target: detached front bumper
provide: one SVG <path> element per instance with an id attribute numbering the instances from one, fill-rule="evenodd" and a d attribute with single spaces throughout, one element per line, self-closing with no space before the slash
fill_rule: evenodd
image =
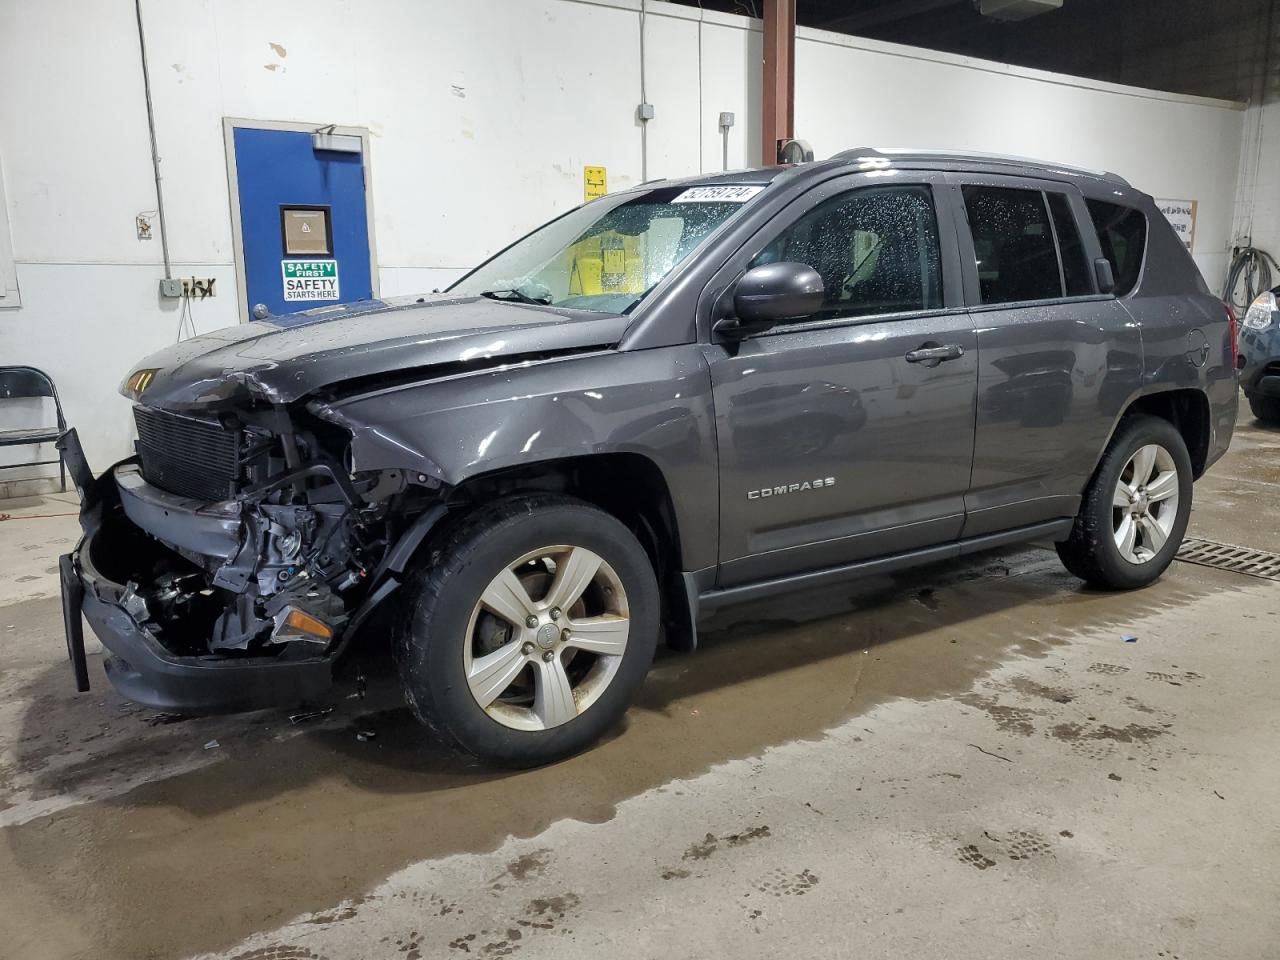
<path id="1" fill-rule="evenodd" d="M 82 499 L 81 523 L 86 533 L 74 551 L 59 559 L 67 648 L 79 690 L 90 689 L 80 618 L 82 614 L 109 652 L 103 666 L 112 685 L 128 700 L 165 711 L 194 714 L 230 713 L 273 707 L 290 707 L 322 697 L 334 684 L 334 656 L 328 655 L 294 659 L 256 656 L 180 656 L 167 649 L 138 618 L 146 619 L 145 605 L 129 585 L 119 583 L 102 573 L 94 559 L 112 550 L 111 532 L 130 519 L 123 517 L 112 471 L 95 481 L 85 466 L 73 431 L 60 442 Z"/>

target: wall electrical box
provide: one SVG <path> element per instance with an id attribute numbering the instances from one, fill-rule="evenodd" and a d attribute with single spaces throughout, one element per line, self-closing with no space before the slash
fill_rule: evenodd
<path id="1" fill-rule="evenodd" d="M 216 295 L 216 278 L 169 278 L 160 280 L 160 294 L 162 298 L 173 299 L 186 298 L 198 300 L 202 300 Z"/>

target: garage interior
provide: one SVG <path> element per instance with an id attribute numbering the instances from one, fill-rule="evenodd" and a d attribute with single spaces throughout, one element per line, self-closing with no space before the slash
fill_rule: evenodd
<path id="1" fill-rule="evenodd" d="M 1280 282 L 1280 65 L 1280 0 L 396 0 L 375 4 L 170 0 L 0 2 L 0 436 L 39 442 L 0 445 L 0 956 L 36 960 L 573 957 L 1275 957 L 1280 943 L 1276 637 L 1280 597 L 1280 426 L 1256 419 L 1242 395 L 1230 451 L 1197 482 L 1187 538 L 1255 553 L 1251 567 L 1183 554 L 1152 587 L 1118 594 L 1082 586 L 1044 541 L 716 609 L 699 622 L 696 652 L 662 649 L 625 720 L 596 747 L 548 767 L 514 772 L 459 758 L 415 722 L 390 671 L 362 677 L 360 693 L 297 709 L 193 718 L 128 702 L 105 680 L 102 644 L 86 632 L 90 691 L 78 694 L 67 660 L 58 562 L 80 539 L 79 498 L 51 438 L 72 426 L 95 473 L 134 454 L 133 402 L 119 390 L 143 356 L 211 332 L 325 304 L 430 296 L 543 222 L 592 198 L 655 181 L 826 157 L 875 144 L 1026 157 L 1120 174 L 1168 213 L 1210 290 L 1244 316 L 1254 297 Z"/>

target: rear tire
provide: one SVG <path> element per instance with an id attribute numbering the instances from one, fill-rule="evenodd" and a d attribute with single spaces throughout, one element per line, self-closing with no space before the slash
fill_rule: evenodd
<path id="1" fill-rule="evenodd" d="M 499 501 L 482 508 L 453 527 L 414 580 L 406 617 L 398 634 L 397 658 L 407 700 L 419 719 L 449 745 L 500 766 L 525 767 L 553 762 L 588 748 L 619 721 L 644 678 L 653 658 L 659 630 L 659 592 L 650 559 L 633 534 L 614 517 L 580 500 L 540 493 Z"/>
<path id="2" fill-rule="evenodd" d="M 1257 420 L 1267 423 L 1280 423 L 1280 399 L 1271 397 L 1248 396 L 1248 401 L 1252 412 Z"/>
<path id="3" fill-rule="evenodd" d="M 1168 421 L 1150 416 L 1136 416 L 1123 421 L 1088 485 L 1069 539 L 1055 545 L 1060 558 L 1069 571 L 1094 586 L 1110 589 L 1133 589 L 1146 586 L 1158 578 L 1173 560 L 1184 536 L 1192 502 L 1192 467 L 1184 439 Z"/>

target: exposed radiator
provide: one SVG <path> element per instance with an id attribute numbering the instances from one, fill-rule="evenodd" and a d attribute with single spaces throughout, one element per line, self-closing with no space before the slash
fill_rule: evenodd
<path id="1" fill-rule="evenodd" d="M 141 407 L 134 407 L 138 435 L 137 448 L 143 476 L 148 482 L 165 491 L 198 500 L 219 501 L 234 496 L 239 476 L 240 431 L 225 428 L 219 423 L 185 417 Z"/>

